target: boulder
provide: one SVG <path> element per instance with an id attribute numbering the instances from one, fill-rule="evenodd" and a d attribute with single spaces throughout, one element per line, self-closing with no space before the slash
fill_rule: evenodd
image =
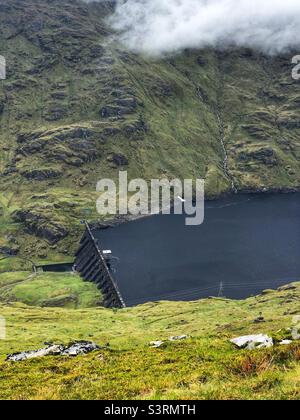
<path id="1" fill-rule="evenodd" d="M 265 322 L 265 318 L 264 318 L 262 313 L 260 313 L 258 317 L 254 320 L 254 323 L 263 323 Z"/>
<path id="2" fill-rule="evenodd" d="M 274 345 L 273 340 L 273 339 L 268 336 L 263 334 L 258 334 L 260 335 L 251 335 L 238 337 L 231 340 L 229 341 L 241 349 L 256 350 L 254 349 L 268 348 L 272 347 Z"/>
<path id="3" fill-rule="evenodd" d="M 162 346 L 164 343 L 163 341 L 151 341 L 150 343 L 150 347 L 154 348 L 158 348 Z"/>
<path id="4" fill-rule="evenodd" d="M 79 341 L 73 343 L 64 349 L 62 353 L 63 356 L 70 356 L 74 357 L 80 355 L 88 354 L 89 353 L 100 349 L 100 347 L 95 344 L 96 343 L 83 341 Z"/>
<path id="5" fill-rule="evenodd" d="M 52 169 L 33 169 L 31 170 L 27 170 L 21 173 L 23 177 L 24 177 L 29 180 L 42 181 L 50 179 L 55 179 L 60 177 L 63 175 L 62 172 Z"/>
<path id="6" fill-rule="evenodd" d="M 114 153 L 110 155 L 109 155 L 107 159 L 107 161 L 112 163 L 117 166 L 124 166 L 128 165 L 128 159 L 123 154 L 119 153 Z"/>
<path id="7" fill-rule="evenodd" d="M 18 247 L 2 246 L 0 246 L 0 254 L 3 254 L 7 256 L 14 256 L 18 255 L 20 250 L 19 249 Z"/>
<path id="8" fill-rule="evenodd" d="M 186 340 L 184 339 L 190 338 L 186 335 L 180 335 L 178 336 L 170 336 L 168 340 L 172 342 L 177 341 Z M 151 341 L 150 343 L 150 347 L 154 348 L 158 348 L 161 347 L 164 343 L 164 341 Z"/>
<path id="9" fill-rule="evenodd" d="M 188 336 L 186 335 L 182 335 L 178 336 L 173 336 L 169 337 L 169 341 L 178 341 L 188 339 Z"/>
<path id="10" fill-rule="evenodd" d="M 43 239 L 45 239 L 52 245 L 58 242 L 68 236 L 69 232 L 65 226 L 61 225 L 58 221 L 54 220 L 50 220 L 47 216 L 37 212 L 33 210 L 20 210 L 13 213 L 13 220 L 18 223 L 23 223 L 26 230 L 29 234 L 33 234 Z"/>
<path id="11" fill-rule="evenodd" d="M 61 354 L 63 350 L 63 346 L 59 345 L 50 345 L 48 347 L 34 351 L 27 351 L 8 355 L 6 359 L 8 361 L 12 361 L 17 362 L 24 361 L 30 359 L 48 356 L 54 356 L 61 355 Z"/>
<path id="12" fill-rule="evenodd" d="M 45 348 L 33 351 L 27 351 L 8 355 L 5 361 L 10 361 L 17 362 L 24 361 L 30 359 L 43 357 L 50 356 L 65 356 L 74 357 L 79 355 L 83 355 L 100 349 L 101 348 L 94 343 L 85 341 L 80 341 L 71 343 L 67 346 L 62 345 L 50 344 Z"/>
<path id="13" fill-rule="evenodd" d="M 278 344 L 283 345 L 289 345 L 293 343 L 293 341 L 291 340 L 283 340 Z"/>

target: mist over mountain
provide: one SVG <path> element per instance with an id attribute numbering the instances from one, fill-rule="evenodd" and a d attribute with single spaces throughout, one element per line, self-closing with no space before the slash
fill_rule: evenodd
<path id="1" fill-rule="evenodd" d="M 220 47 L 236 46 L 247 47 L 252 47 L 271 54 L 279 53 L 298 46 L 300 42 L 300 3 L 296 0 L 251 0 L 199 0 L 119 0 L 117 4 L 116 11 L 110 21 L 113 27 L 121 32 L 121 39 L 131 50 L 156 55 L 164 53 L 176 52 L 185 48 Z"/>

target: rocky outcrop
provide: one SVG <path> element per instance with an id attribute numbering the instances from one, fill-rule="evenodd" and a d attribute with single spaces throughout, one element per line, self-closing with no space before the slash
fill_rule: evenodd
<path id="1" fill-rule="evenodd" d="M 137 112 L 138 104 L 140 104 L 135 90 L 129 80 L 121 76 L 119 71 L 116 73 L 114 72 L 115 58 L 110 50 L 106 49 L 103 53 L 102 57 L 97 61 L 97 69 L 105 74 L 112 73 L 109 82 L 105 81 L 104 85 L 101 91 L 103 100 L 99 112 L 101 118 L 106 119 L 122 119 Z"/>
<path id="2" fill-rule="evenodd" d="M 123 130 L 126 136 L 129 137 L 135 137 L 141 138 L 149 131 L 149 127 L 148 126 L 145 122 L 141 116 L 139 119 L 131 122 L 124 125 Z"/>
<path id="3" fill-rule="evenodd" d="M 278 163 L 278 158 L 275 150 L 269 147 L 262 147 L 254 150 L 244 151 L 240 152 L 238 156 L 239 160 L 245 162 L 256 161 L 269 166 L 276 166 Z"/>
<path id="4" fill-rule="evenodd" d="M 17 246 L 12 247 L 8 246 L 0 246 L 0 254 L 3 254 L 7 256 L 14 256 L 18 255 L 20 250 L 19 249 Z"/>
<path id="5" fill-rule="evenodd" d="M 117 167 L 124 166 L 128 165 L 128 160 L 123 154 L 119 153 L 112 153 L 107 157 L 107 161 L 111 163 L 115 166 Z"/>
<path id="6" fill-rule="evenodd" d="M 25 158 L 37 154 L 41 156 L 45 161 L 53 160 L 57 162 L 62 162 L 71 166 L 81 166 L 85 163 L 95 160 L 100 154 L 97 144 L 100 136 L 100 132 L 84 126 L 68 126 L 42 132 L 38 131 L 30 133 L 20 133 L 17 138 L 18 146 L 16 150 L 16 155 Z M 37 180 L 52 178 L 56 178 L 60 176 L 59 171 L 51 169 L 46 171 L 36 170 L 23 172 L 22 175 L 29 179 L 34 179 L 35 176 Z"/>
<path id="7" fill-rule="evenodd" d="M 299 129 L 300 127 L 300 116 L 298 115 L 289 115 L 285 117 L 281 117 L 278 121 L 279 126 L 282 128 L 289 129 L 287 130 L 295 129 Z"/>
<path id="8" fill-rule="evenodd" d="M 258 334 L 260 335 L 253 335 L 238 337 L 234 339 L 230 340 L 234 345 L 241 349 L 245 349 L 252 350 L 264 348 L 269 348 L 273 346 L 273 339 L 268 336 L 263 334 Z"/>
<path id="9" fill-rule="evenodd" d="M 116 100 L 111 104 L 105 106 L 100 109 L 100 114 L 102 118 L 107 118 L 116 117 L 120 118 L 126 116 L 124 115 L 132 114 L 136 111 L 137 105 L 136 99 L 133 97 L 129 98 L 119 99 Z"/>
<path id="10" fill-rule="evenodd" d="M 45 110 L 43 115 L 45 120 L 48 121 L 52 122 L 53 121 L 58 121 L 64 119 L 68 114 L 68 110 L 66 107 L 58 106 L 55 104 L 53 105 L 51 105 L 47 108 Z"/>
<path id="11" fill-rule="evenodd" d="M 18 223 L 22 223 L 27 233 L 35 235 L 40 238 L 47 240 L 51 244 L 55 244 L 63 239 L 68 236 L 69 232 L 67 228 L 57 221 L 53 220 L 47 216 L 40 212 L 31 209 L 29 210 L 22 210 L 16 211 L 13 215 L 13 220 Z"/>
<path id="12" fill-rule="evenodd" d="M 96 351 L 100 349 L 100 347 L 94 343 L 86 341 L 76 341 L 66 346 L 61 344 L 50 344 L 45 348 L 33 351 L 27 351 L 8 355 L 5 361 L 19 362 L 31 359 L 49 356 L 66 356 L 73 357 L 90 353 Z"/>
<path id="13" fill-rule="evenodd" d="M 62 176 L 62 172 L 51 169 L 35 169 L 31 170 L 27 170 L 21 173 L 22 176 L 29 180 L 41 181 L 58 178 Z"/>
<path id="14" fill-rule="evenodd" d="M 259 125 L 249 124 L 247 125 L 243 125 L 241 128 L 247 132 L 251 137 L 262 140 L 266 140 L 270 139 L 271 136 L 270 135 L 268 132 L 266 127 Z"/>

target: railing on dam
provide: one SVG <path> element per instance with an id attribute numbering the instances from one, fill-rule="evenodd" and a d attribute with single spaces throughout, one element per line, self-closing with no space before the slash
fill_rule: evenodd
<path id="1" fill-rule="evenodd" d="M 83 236 L 80 243 L 80 247 L 76 254 L 76 259 L 75 264 L 76 269 L 84 280 L 96 283 L 98 287 L 101 291 L 104 297 L 104 306 L 112 308 L 123 308 L 126 306 L 118 287 L 111 273 L 104 255 L 97 242 L 88 223 L 85 221 L 86 229 L 85 233 Z"/>

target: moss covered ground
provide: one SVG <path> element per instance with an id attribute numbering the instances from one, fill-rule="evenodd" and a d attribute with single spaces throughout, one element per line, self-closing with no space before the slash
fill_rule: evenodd
<path id="1" fill-rule="evenodd" d="M 0 302 L 21 302 L 31 306 L 52 307 L 79 308 L 94 307 L 102 304 L 101 293 L 94 284 L 83 282 L 81 278 L 76 274 L 70 273 L 40 273 L 34 274 L 27 272 L 11 272 L 0 274 Z"/>
<path id="2" fill-rule="evenodd" d="M 294 316 L 300 314 L 300 285 L 296 282 L 290 289 L 278 291 L 266 291 L 262 295 L 242 301 L 234 301 L 223 299 L 208 299 L 192 302 L 158 302 L 121 310 L 111 310 L 102 308 L 76 309 L 31 307 L 20 303 L 0 304 L 0 314 L 7 322 L 7 339 L 0 342 L 0 397 L 6 399 L 177 399 L 299 399 L 300 347 L 298 342 L 286 347 L 279 346 L 278 341 L 282 338 L 289 338 Z M 99 352 L 73 359 L 48 357 L 15 364 L 3 361 L 8 353 L 42 347 L 45 342 L 67 343 L 73 340 L 91 340 L 104 347 Z M 275 348 L 252 351 L 238 350 L 228 341 L 236 336 L 266 332 L 275 339 Z M 182 342 L 167 342 L 169 336 L 185 334 L 190 337 Z M 167 340 L 161 348 L 153 349 L 148 345 L 151 340 Z M 265 319 L 263 323 L 253 322 L 262 313 Z"/>

